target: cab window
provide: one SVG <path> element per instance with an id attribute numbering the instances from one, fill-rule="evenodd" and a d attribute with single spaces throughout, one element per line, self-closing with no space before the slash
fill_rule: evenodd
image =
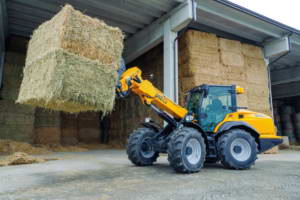
<path id="1" fill-rule="evenodd" d="M 227 114 L 232 112 L 232 106 L 233 104 L 232 99 L 232 95 L 229 87 L 215 86 L 217 87 L 210 87 L 207 95 L 203 100 L 201 107 L 201 112 L 203 117 L 200 121 L 202 128 L 206 131 L 213 131 L 216 126 L 224 119 Z"/>

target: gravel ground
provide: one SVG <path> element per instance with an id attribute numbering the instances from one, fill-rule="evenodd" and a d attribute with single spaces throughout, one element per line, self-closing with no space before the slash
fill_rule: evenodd
<path id="1" fill-rule="evenodd" d="M 3 200 L 72 200 L 149 200 L 216 200 L 220 199 L 224 200 L 247 199 L 272 200 L 281 199 L 300 200 L 300 151 L 281 151 L 280 154 L 272 155 L 260 155 L 259 159 L 254 167 L 249 170 L 228 170 L 224 169 L 218 164 L 205 166 L 199 173 L 187 175 L 177 174 L 169 167 L 166 156 L 161 156 L 155 165 L 148 167 L 135 167 L 128 161 L 124 151 L 114 150 L 103 150 L 99 151 L 95 151 L 75 153 L 58 153 L 41 157 L 55 158 L 59 158 L 59 160 L 36 164 L 17 166 L 0 167 L 0 199 Z"/>

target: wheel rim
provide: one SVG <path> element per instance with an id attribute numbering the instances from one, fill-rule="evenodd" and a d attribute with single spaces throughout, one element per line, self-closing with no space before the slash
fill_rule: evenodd
<path id="1" fill-rule="evenodd" d="M 187 159 L 189 163 L 193 164 L 197 164 L 199 161 L 201 157 L 202 152 L 201 148 L 201 144 L 200 143 L 197 139 L 193 138 L 192 138 L 187 142 L 186 147 L 186 149 L 185 154 Z"/>
<path id="2" fill-rule="evenodd" d="M 251 146 L 249 142 L 246 139 L 242 138 L 237 138 L 232 142 L 230 147 L 231 155 L 237 160 L 241 162 L 245 161 L 249 159 L 251 155 Z"/>
<path id="3" fill-rule="evenodd" d="M 152 158 L 150 157 L 154 156 L 155 152 L 153 150 L 152 146 L 150 142 L 151 138 L 149 137 L 145 138 L 144 138 L 141 144 L 141 151 L 140 151 L 143 157 L 148 158 Z"/>

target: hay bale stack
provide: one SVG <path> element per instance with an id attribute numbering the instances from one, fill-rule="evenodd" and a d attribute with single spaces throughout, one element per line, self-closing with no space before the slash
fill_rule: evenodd
<path id="1" fill-rule="evenodd" d="M 63 113 L 62 111 L 61 116 L 61 140 L 62 144 L 67 145 L 74 145 L 78 143 L 78 116 L 74 114 Z"/>
<path id="2" fill-rule="evenodd" d="M 114 104 L 115 92 L 115 87 L 117 80 L 117 71 L 120 61 L 123 48 L 123 35 L 120 29 L 111 27 L 107 25 L 103 22 L 85 15 L 73 9 L 70 5 L 66 5 L 60 12 L 49 21 L 42 24 L 38 29 L 34 31 L 32 38 L 29 43 L 23 80 L 17 102 L 20 103 L 73 113 L 91 110 L 92 111 L 102 111 L 104 114 L 112 110 Z"/>
<path id="3" fill-rule="evenodd" d="M 56 111 L 47 110 L 42 108 L 37 108 L 35 112 L 35 119 L 34 123 L 35 131 L 35 143 L 42 144 L 60 144 L 61 132 L 60 126 L 61 122 L 60 112 Z"/>
<path id="4" fill-rule="evenodd" d="M 183 104 L 184 100 L 184 94 L 193 87 L 203 84 L 230 85 L 238 85 L 245 88 L 246 93 L 238 96 L 238 106 L 247 107 L 251 110 L 271 115 L 270 109 L 269 98 L 268 78 L 267 69 L 262 52 L 260 47 L 242 43 L 237 41 L 220 38 L 213 34 L 205 33 L 193 30 L 188 30 L 179 42 L 180 52 L 179 64 L 180 90 L 180 103 Z"/>
<path id="5" fill-rule="evenodd" d="M 100 127 L 100 113 L 97 113 L 87 112 L 85 113 L 80 113 L 78 116 L 78 138 L 80 142 L 89 143 L 101 142 L 100 141 L 100 132 L 101 134 Z"/>
<path id="6" fill-rule="evenodd" d="M 19 92 L 19 88 L 22 80 L 22 73 L 25 61 L 25 55 L 19 53 L 8 51 L 6 54 L 3 75 L 3 86 L 1 90 L 0 111 L 0 139 L 11 139 L 19 141 L 28 142 L 33 142 L 34 118 L 34 114 L 35 108 L 29 106 L 14 104 Z"/>

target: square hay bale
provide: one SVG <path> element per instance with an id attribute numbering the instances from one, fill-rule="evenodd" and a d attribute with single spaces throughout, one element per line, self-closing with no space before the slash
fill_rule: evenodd
<path id="1" fill-rule="evenodd" d="M 186 45 L 190 53 L 194 52 L 207 53 L 212 53 L 210 54 L 218 53 L 218 48 L 219 50 L 218 43 L 218 39 L 216 35 L 208 33 L 201 32 L 193 30 L 189 30 L 186 34 Z"/>
<path id="2" fill-rule="evenodd" d="M 256 58 L 260 59 L 264 57 L 263 56 L 262 48 L 260 47 L 248 44 L 244 44 L 243 42 L 242 47 L 242 53 L 243 55 L 249 57 Z"/>
<path id="3" fill-rule="evenodd" d="M 35 143 L 40 144 L 59 144 L 61 141 L 61 129 L 58 127 L 41 127 L 39 128 L 35 128 Z"/>
<path id="4" fill-rule="evenodd" d="M 219 47 L 221 51 L 228 51 L 233 52 L 239 54 L 241 54 L 242 50 L 242 45 L 240 41 L 232 40 L 221 38 L 219 38 Z"/>
<path id="5" fill-rule="evenodd" d="M 20 103 L 73 113 L 85 111 L 101 111 L 105 114 L 113 109 L 115 94 L 115 86 L 117 82 L 117 71 L 120 61 L 123 48 L 123 34 L 120 29 L 111 27 L 107 25 L 103 22 L 85 15 L 73 9 L 70 5 L 66 5 L 58 14 L 35 30 L 29 44 L 24 72 L 24 76 L 17 102 Z"/>
<path id="6" fill-rule="evenodd" d="M 244 65 L 244 58 L 242 54 L 240 53 L 233 52 L 229 51 L 222 51 L 222 49 L 220 53 L 221 55 L 221 63 L 224 65 L 229 65 L 242 68 Z"/>

